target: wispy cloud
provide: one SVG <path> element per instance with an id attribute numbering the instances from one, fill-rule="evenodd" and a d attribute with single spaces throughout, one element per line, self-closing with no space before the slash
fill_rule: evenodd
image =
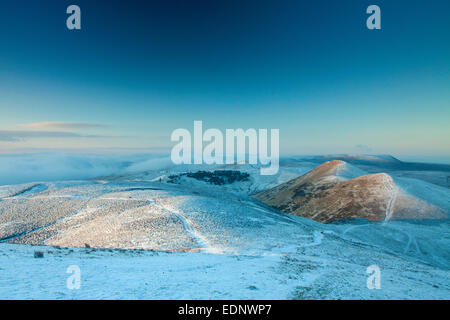
<path id="1" fill-rule="evenodd" d="M 108 155 L 90 154 L 40 153 L 42 154 L 32 154 L 0 155 L 0 185 L 38 181 L 70 180 L 75 179 L 85 179 L 109 175 L 133 173 L 142 171 L 166 169 L 174 165 L 167 155 L 141 154 L 112 154 Z"/>
<path id="2" fill-rule="evenodd" d="M 356 145 L 355 146 L 355 147 L 358 151 L 359 152 L 367 153 L 372 152 L 372 148 L 369 147 L 369 146 L 362 144 L 358 144 Z"/>
<path id="3" fill-rule="evenodd" d="M 70 130 L 85 129 L 102 128 L 107 127 L 106 125 L 93 123 L 73 122 L 36 122 L 38 123 L 21 124 L 18 126 L 36 129 L 55 130 Z"/>
<path id="4" fill-rule="evenodd" d="M 8 142 L 21 141 L 36 138 L 108 138 L 112 136 L 92 135 L 85 135 L 72 132 L 60 131 L 30 131 L 8 130 L 0 130 L 0 141 L 10 141 Z"/>

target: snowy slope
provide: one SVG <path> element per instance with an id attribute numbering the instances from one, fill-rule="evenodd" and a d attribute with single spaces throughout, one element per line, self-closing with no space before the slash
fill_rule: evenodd
<path id="1" fill-rule="evenodd" d="M 393 232 L 399 226 L 389 227 L 390 232 L 381 224 L 363 225 L 325 225 L 301 218 L 281 214 L 240 195 L 223 192 L 219 195 L 203 195 L 187 192 L 181 186 L 158 183 L 78 183 L 69 184 L 49 184 L 47 190 L 2 199 L 2 205 L 31 201 L 42 204 L 55 202 L 59 204 L 76 199 L 81 209 L 42 228 L 30 229 L 27 234 L 7 242 L 44 242 L 49 247 L 36 247 L 6 243 L 0 244 L 0 298 L 52 298 L 61 299 L 84 298 L 88 299 L 109 298 L 129 299 L 194 298 L 234 299 L 355 298 L 433 298 L 448 299 L 448 258 L 446 251 L 449 242 L 448 225 L 428 226 L 430 233 L 427 237 L 419 227 L 401 226 L 403 231 Z M 147 208 L 160 224 L 149 228 L 145 239 L 139 232 L 127 233 L 127 241 L 116 243 L 121 237 L 107 238 L 120 233 L 121 228 L 142 219 L 142 208 Z M 383 273 L 383 290 L 369 290 L 366 286 L 366 268 L 373 264 L 379 265 Z M 67 267 L 74 264 L 80 266 L 83 281 L 81 290 L 68 290 L 65 285 Z M 95 240 L 112 247 L 123 247 L 131 250 L 83 248 L 68 249 L 52 247 L 65 239 L 82 246 L 86 240 L 92 246 L 96 246 Z M 439 250 L 434 249 L 431 239 L 439 234 Z M 174 225 L 167 229 L 167 220 L 161 220 L 161 215 L 172 218 Z M 34 250 L 44 251 L 44 259 L 33 258 Z M 94 222 L 101 217 L 109 217 L 109 224 Z M 90 216 L 98 210 L 107 210 L 113 208 L 112 212 Z M 120 209 L 120 202 L 132 203 L 131 208 Z M 159 250 L 151 251 L 132 250 L 133 247 Z M 142 201 L 142 206 L 133 206 Z"/>
<path id="2" fill-rule="evenodd" d="M 177 184 L 164 182 L 167 176 L 188 171 L 184 167 L 128 173 L 89 180 L 33 183 L 0 187 L 0 299 L 277 299 L 448 299 L 450 290 L 449 269 L 450 230 L 448 221 L 393 221 L 372 223 L 365 220 L 354 220 L 331 224 L 323 224 L 307 219 L 280 213 L 250 197 L 251 193 L 278 185 L 309 171 L 316 164 L 307 162 L 282 166 L 278 175 L 270 177 L 259 176 L 257 166 L 208 167 L 212 170 L 242 170 L 250 174 L 250 181 L 217 186 L 189 178 Z M 402 176 L 393 178 L 402 189 L 437 205 L 448 204 L 448 189 Z M 369 265 L 379 265 L 382 277 L 380 290 L 369 290 L 366 285 L 367 277 L 366 270 Z M 70 290 L 66 287 L 67 269 L 71 265 L 80 266 L 82 283 L 80 290 Z M 367 174 L 364 170 L 348 164 L 335 172 L 339 179 L 346 180 Z M 44 252 L 44 258 L 33 258 L 36 250 Z"/>

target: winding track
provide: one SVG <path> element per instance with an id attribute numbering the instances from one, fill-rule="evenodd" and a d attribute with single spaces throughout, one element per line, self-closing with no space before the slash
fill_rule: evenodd
<path id="1" fill-rule="evenodd" d="M 224 253 L 220 249 L 213 247 L 209 244 L 209 242 L 206 237 L 201 234 L 195 227 L 192 221 L 185 216 L 181 213 L 171 210 L 157 203 L 153 200 L 151 200 L 151 203 L 159 208 L 164 210 L 172 214 L 178 218 L 182 223 L 185 230 L 196 243 L 200 246 L 200 250 L 207 253 Z"/>
<path id="2" fill-rule="evenodd" d="M 389 221 L 392 217 L 394 212 L 394 207 L 399 191 L 397 187 L 393 186 L 385 185 L 387 192 L 391 194 L 391 197 L 388 202 L 386 207 L 385 220 L 384 219 L 385 222 Z"/>

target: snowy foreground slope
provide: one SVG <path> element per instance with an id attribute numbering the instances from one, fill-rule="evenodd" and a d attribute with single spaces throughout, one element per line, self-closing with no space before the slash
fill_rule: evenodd
<path id="1" fill-rule="evenodd" d="M 146 176 L 113 177 L 90 181 L 50 182 L 0 187 L 0 299 L 450 299 L 450 293 L 450 230 L 448 220 L 371 222 L 364 220 L 354 220 L 331 224 L 323 224 L 300 217 L 282 214 L 249 197 L 250 192 L 282 183 L 306 171 L 306 167 L 285 167 L 272 181 L 254 175 L 251 168 L 245 169 L 253 179 L 226 186 L 210 186 L 204 183 L 186 180 L 176 184 L 166 183 L 168 172 L 154 172 Z M 402 177 L 405 185 L 416 194 L 435 188 L 440 192 L 431 192 L 436 203 L 444 203 L 449 189 L 429 184 L 424 188 Z M 368 290 L 366 268 L 375 264 L 381 269 L 381 289 Z M 73 290 L 67 289 L 67 267 L 77 265 L 81 272 L 81 288 Z M 43 253 L 43 258 L 34 258 L 36 250 Z"/>

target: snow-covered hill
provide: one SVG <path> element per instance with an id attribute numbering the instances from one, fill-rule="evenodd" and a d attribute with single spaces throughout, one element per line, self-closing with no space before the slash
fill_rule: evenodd
<path id="1" fill-rule="evenodd" d="M 92 180 L 32 183 L 21 185 L 4 186 L 0 188 L 0 295 L 2 299 L 32 298 L 81 299 L 117 298 L 124 299 L 339 299 L 449 299 L 450 235 L 448 220 L 370 222 L 366 220 L 354 220 L 331 224 L 323 224 L 304 218 L 281 213 L 252 198 L 249 194 L 284 183 L 312 169 L 316 165 L 306 162 L 300 165 L 284 165 L 276 177 L 260 177 L 258 168 L 250 166 L 227 166 L 202 167 L 198 170 L 240 170 L 249 174 L 249 179 L 222 185 L 214 185 L 193 175 L 184 175 L 185 168 L 149 170 L 104 177 Z M 423 181 L 402 177 L 394 177 L 395 182 L 413 195 L 428 199 L 436 205 L 445 204 L 449 190 Z M 381 269 L 381 290 L 368 290 L 366 268 L 375 264 Z M 77 265 L 81 271 L 82 284 L 80 290 L 69 290 L 66 285 L 69 265 Z M 367 174 L 362 169 L 347 164 L 336 171 L 336 177 L 343 181 Z M 169 183 L 169 176 L 180 175 L 176 183 Z M 43 258 L 34 258 L 35 251 L 43 252 Z"/>
<path id="2" fill-rule="evenodd" d="M 255 198 L 283 212 L 305 217 L 322 222 L 330 222 L 352 218 L 363 218 L 373 221 L 386 221 L 394 219 L 448 219 L 448 202 L 450 194 L 448 190 L 438 186 L 431 186 L 416 180 L 399 179 L 406 189 L 399 186 L 392 177 L 385 173 L 366 174 L 361 170 L 341 160 L 332 160 L 322 164 L 305 174 L 273 188 L 254 194 Z"/>

